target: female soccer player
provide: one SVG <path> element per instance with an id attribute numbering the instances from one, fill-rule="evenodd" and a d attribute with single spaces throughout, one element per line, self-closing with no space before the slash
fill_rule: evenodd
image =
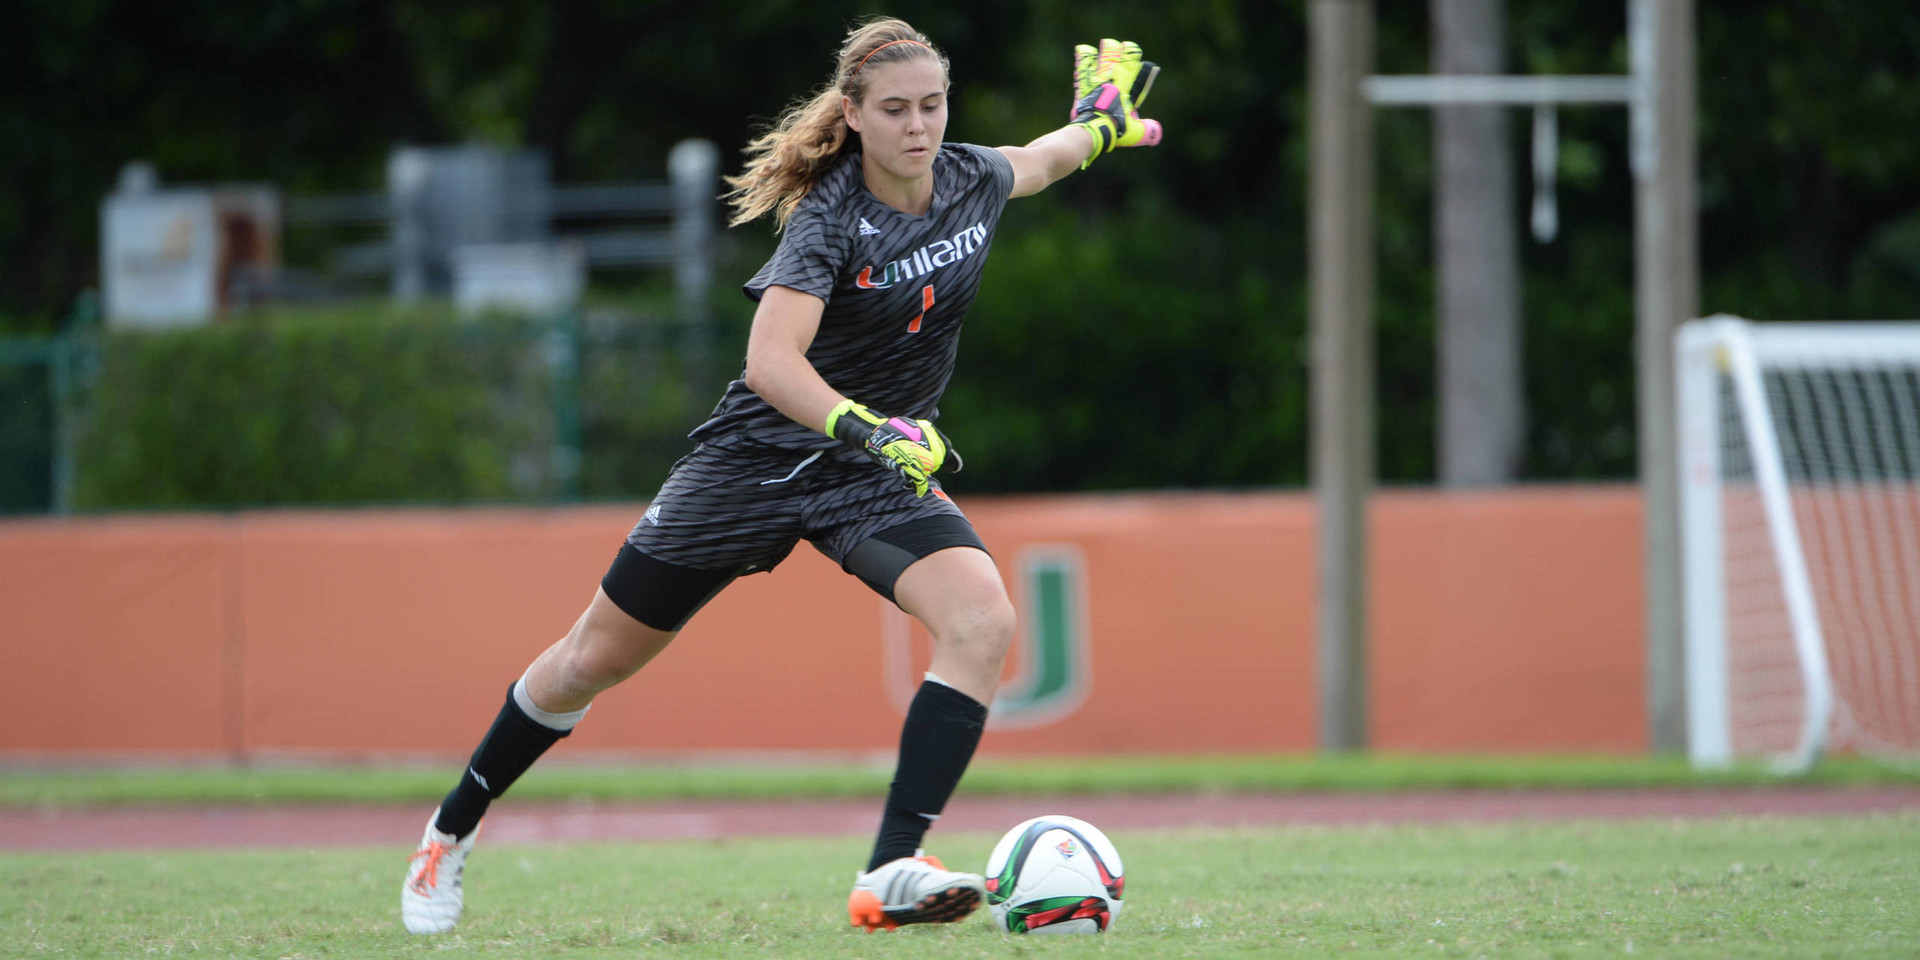
<path id="1" fill-rule="evenodd" d="M 407 930 L 424 934 L 452 930 L 462 908 L 462 873 L 483 813 L 544 751 L 581 721 L 594 697 L 632 675 L 662 651 L 696 611 L 738 576 L 772 570 L 803 538 L 926 626 L 934 642 L 931 669 L 909 706 L 876 843 L 849 899 L 850 923 L 868 930 L 964 919 L 985 897 L 981 875 L 949 871 L 918 847 L 956 787 L 978 743 L 1016 621 L 997 568 L 970 524 L 933 477 L 951 450 L 931 422 L 954 365 L 958 338 L 1006 200 L 1035 193 L 1115 147 L 1157 143 L 1160 128 L 1133 112 L 1156 71 L 1131 43 L 1077 47 L 1074 120 L 1021 148 L 942 143 L 948 116 L 948 62 L 929 40 L 898 19 L 859 25 L 845 38 L 832 84 L 749 144 L 744 172 L 730 179 L 734 226 L 773 212 L 783 233 L 777 252 L 743 288 L 757 303 L 741 380 L 734 380 L 621 547 L 593 600 L 566 636 L 538 656 L 511 690 L 465 773 L 431 818 L 403 886 L 402 913 Z"/>

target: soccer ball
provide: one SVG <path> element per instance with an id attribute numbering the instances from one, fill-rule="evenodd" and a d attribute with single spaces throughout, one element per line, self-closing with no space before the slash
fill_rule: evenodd
<path id="1" fill-rule="evenodd" d="M 1028 820 L 1011 829 L 999 842 L 989 858 L 985 874 L 988 907 L 997 925 L 1009 933 L 1097 933 L 1109 930 L 1121 911 L 1125 879 L 1119 853 L 1101 831 L 1082 820 L 1062 815 L 1049 815 Z"/>

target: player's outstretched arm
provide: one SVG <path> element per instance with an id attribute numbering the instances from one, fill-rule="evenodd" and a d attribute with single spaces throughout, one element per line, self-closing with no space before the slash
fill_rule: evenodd
<path id="1" fill-rule="evenodd" d="M 1089 138 L 1079 127 L 1069 125 L 1057 129 L 1021 147 L 1006 146 L 998 148 L 1008 159 L 1013 168 L 1015 177 L 1009 196 L 1015 198 L 1032 195 L 1077 170 L 1092 156 Z"/>
<path id="2" fill-rule="evenodd" d="M 1157 145 L 1164 135 L 1159 122 L 1138 116 L 1138 107 L 1146 99 L 1160 70 L 1156 64 L 1144 60 L 1140 46 L 1132 42 L 1103 39 L 1099 47 L 1076 45 L 1073 74 L 1075 98 L 1070 113 L 1073 122 L 1022 147 L 1000 147 L 1014 168 L 1015 180 L 1010 197 L 1033 195 L 1078 168 L 1083 169 L 1103 154 L 1120 147 Z"/>

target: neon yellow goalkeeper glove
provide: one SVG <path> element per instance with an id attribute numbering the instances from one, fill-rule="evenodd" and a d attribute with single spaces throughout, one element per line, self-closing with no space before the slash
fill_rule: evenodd
<path id="1" fill-rule="evenodd" d="M 1069 120 L 1077 115 L 1081 101 L 1089 95 L 1100 85 L 1099 72 L 1098 51 L 1096 47 L 1085 44 L 1076 44 L 1074 48 L 1073 92 L 1069 107 Z"/>
<path id="2" fill-rule="evenodd" d="M 1086 44 L 1077 44 L 1074 48 L 1074 88 L 1069 109 L 1070 120 L 1078 111 L 1080 101 L 1093 92 L 1104 81 L 1100 49 Z M 1142 60 L 1133 82 L 1127 91 L 1132 104 L 1136 111 L 1143 105 L 1160 70 L 1156 63 Z M 1143 54 L 1138 45 L 1130 41 L 1115 43 L 1108 41 L 1110 52 L 1116 61 L 1130 52 L 1136 59 Z"/>
<path id="3" fill-rule="evenodd" d="M 827 416 L 824 433 L 866 453 L 882 466 L 896 473 L 917 497 L 924 497 L 930 488 L 932 476 L 946 460 L 949 450 L 946 440 L 929 420 L 884 417 L 851 400 L 842 400 Z"/>
<path id="4" fill-rule="evenodd" d="M 1142 50 L 1136 43 L 1103 39 L 1098 49 L 1082 44 L 1075 47 L 1075 101 L 1071 125 L 1084 127 L 1092 139 L 1093 151 L 1082 165 L 1083 170 L 1100 156 L 1118 147 L 1156 145 L 1162 138 L 1162 127 L 1157 121 L 1140 118 L 1137 112 L 1138 104 L 1146 98 L 1159 71 L 1158 65 L 1142 60 Z"/>

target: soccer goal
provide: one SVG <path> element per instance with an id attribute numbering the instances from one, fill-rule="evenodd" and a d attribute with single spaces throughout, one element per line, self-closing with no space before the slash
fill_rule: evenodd
<path id="1" fill-rule="evenodd" d="M 1739 758 L 1767 757 L 1785 771 L 1806 769 L 1826 749 L 1907 758 L 1920 752 L 1920 323 L 1757 323 L 1720 315 L 1682 325 L 1676 345 L 1689 751 L 1695 765 L 1723 765 Z"/>

